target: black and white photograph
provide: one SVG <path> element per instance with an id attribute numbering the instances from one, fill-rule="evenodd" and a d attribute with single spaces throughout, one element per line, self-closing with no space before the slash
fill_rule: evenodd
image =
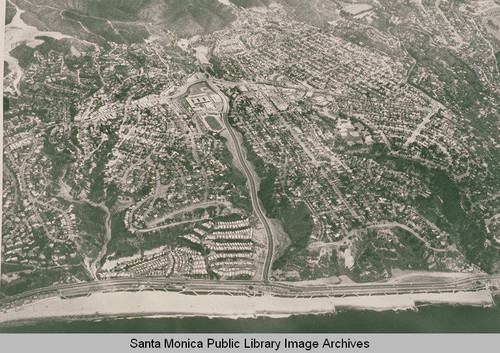
<path id="1" fill-rule="evenodd" d="M 500 0 L 6 0 L 0 2 L 4 25 L 0 46 L 3 57 L 3 95 L 0 318 L 0 336 L 20 333 L 263 334 L 290 334 L 285 336 L 170 339 L 123 338 L 124 348 L 247 351 L 367 351 L 375 346 L 359 334 L 444 334 L 483 334 L 500 345 Z"/>

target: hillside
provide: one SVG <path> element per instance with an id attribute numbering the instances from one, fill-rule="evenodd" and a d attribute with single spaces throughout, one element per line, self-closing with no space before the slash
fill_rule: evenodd
<path id="1" fill-rule="evenodd" d="M 271 0 L 230 0 L 234 5 L 239 6 L 245 8 L 258 7 L 267 6 L 270 4 Z"/>
<path id="2" fill-rule="evenodd" d="M 315 26 L 323 26 L 328 22 L 337 19 L 339 16 L 337 12 L 339 8 L 335 2 L 331 0 L 305 1 L 299 0 L 277 0 L 278 3 L 282 4 L 293 17 L 297 20 Z"/>
<path id="3" fill-rule="evenodd" d="M 127 42 L 139 42 L 148 36 L 147 27 L 150 24 L 162 30 L 170 31 L 180 36 L 191 36 L 196 34 L 207 33 L 223 28 L 237 18 L 230 8 L 222 4 L 217 0 L 96 0 L 38 0 L 36 6 L 25 0 L 12 0 L 18 7 L 25 11 L 22 18 L 32 25 L 44 30 L 51 30 L 64 32 L 92 42 L 104 42 L 108 41 L 120 43 Z M 131 38 L 127 33 L 137 34 Z"/>
<path id="4" fill-rule="evenodd" d="M 18 7 L 25 11 L 22 18 L 28 23 L 44 30 L 59 31 L 93 42 L 103 44 L 107 42 L 126 43 L 141 42 L 150 35 L 147 26 L 151 25 L 163 31 L 170 31 L 182 37 L 188 37 L 198 34 L 209 33 L 223 28 L 236 19 L 235 9 L 228 6 L 218 0 L 38 0 L 35 5 L 27 0 L 12 0 Z M 306 1 L 300 0 L 229 0 L 238 7 L 243 8 L 268 6 L 272 1 L 281 4 L 291 16 L 300 21 L 316 26 L 322 26 L 328 22 L 338 18 L 338 5 L 331 0 Z"/>
<path id="5" fill-rule="evenodd" d="M 234 4 L 244 8 L 268 6 L 272 2 L 280 4 L 286 9 L 289 14 L 297 20 L 315 26 L 323 26 L 329 21 L 337 19 L 339 6 L 332 0 L 317 0 L 312 1 L 296 0 L 229 0 Z"/>

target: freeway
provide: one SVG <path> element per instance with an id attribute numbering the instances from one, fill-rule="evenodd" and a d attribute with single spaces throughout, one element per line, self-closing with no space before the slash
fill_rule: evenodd
<path id="1" fill-rule="evenodd" d="M 237 157 L 247 178 L 249 186 L 252 205 L 255 213 L 265 228 L 267 236 L 267 243 L 268 247 L 264 266 L 263 277 L 264 281 L 269 281 L 269 277 L 271 270 L 271 266 L 273 258 L 274 247 L 274 243 L 272 231 L 261 207 L 258 196 L 258 188 L 255 179 L 248 166 L 247 161 L 243 153 L 239 142 L 233 129 L 229 123 L 227 116 L 229 109 L 229 104 L 228 99 L 211 80 L 207 79 L 207 83 L 211 89 L 215 91 L 221 98 L 223 102 L 222 120 L 232 139 L 237 152 Z"/>
<path id="2" fill-rule="evenodd" d="M 142 278 L 120 278 L 90 282 L 67 284 L 47 287 L 26 292 L 9 297 L 0 300 L 0 309 L 5 310 L 21 306 L 34 301 L 51 297 L 57 297 L 68 298 L 88 295 L 99 292 L 142 291 L 174 291 L 186 294 L 204 295 L 217 294 L 256 296 L 267 295 L 296 298 L 360 296 L 425 293 L 449 293 L 485 290 L 498 291 L 500 283 L 500 275 L 472 275 L 467 277 L 453 280 L 429 281 L 402 283 L 380 282 L 361 284 L 327 284 L 302 286 L 298 283 L 251 281 L 222 281 L 195 279 L 176 279 L 160 277 Z"/>

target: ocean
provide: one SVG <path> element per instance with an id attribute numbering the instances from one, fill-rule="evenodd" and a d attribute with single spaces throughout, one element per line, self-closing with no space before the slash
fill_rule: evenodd
<path id="1" fill-rule="evenodd" d="M 20 326 L 0 327 L 0 332 L 7 333 L 500 333 L 500 298 L 496 297 L 497 306 L 488 308 L 461 306 L 448 306 L 444 305 L 420 307 L 416 310 L 375 312 L 371 311 L 349 310 L 342 311 L 335 314 L 317 315 L 301 315 L 284 318 L 269 318 L 265 317 L 242 319 L 209 318 L 205 317 L 105 319 L 88 321 L 69 321 L 59 320 L 41 321 Z"/>

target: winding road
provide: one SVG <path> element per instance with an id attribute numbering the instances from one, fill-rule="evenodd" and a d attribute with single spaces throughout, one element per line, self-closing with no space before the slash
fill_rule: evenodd
<path id="1" fill-rule="evenodd" d="M 263 281 L 268 282 L 269 280 L 274 250 L 274 243 L 272 230 L 264 213 L 261 207 L 258 196 L 258 187 L 247 161 L 243 153 L 238 139 L 234 130 L 229 123 L 227 116 L 230 110 L 228 99 L 211 80 L 207 79 L 207 83 L 211 89 L 219 95 L 223 102 L 222 117 L 223 123 L 233 141 L 237 153 L 235 157 L 237 157 L 247 178 L 253 210 L 265 228 L 267 236 L 267 250 L 263 274 Z"/>

